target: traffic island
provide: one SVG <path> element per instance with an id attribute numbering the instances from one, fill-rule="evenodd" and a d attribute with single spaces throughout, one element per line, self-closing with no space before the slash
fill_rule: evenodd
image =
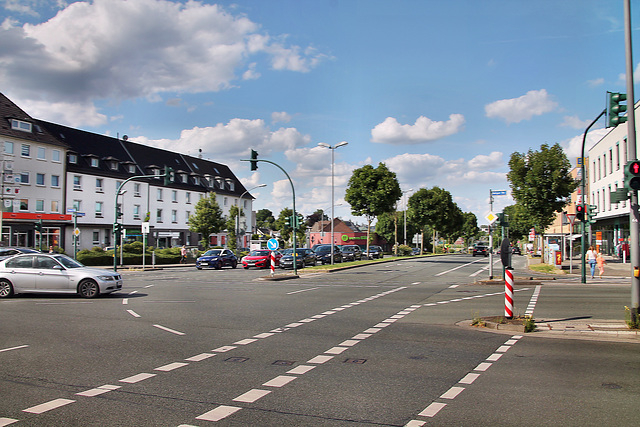
<path id="1" fill-rule="evenodd" d="M 475 318 L 468 325 L 480 328 L 484 328 L 505 331 L 525 333 L 534 331 L 536 327 L 533 318 L 526 316 L 515 316 L 512 318 L 506 318 L 502 316 L 488 316 Z"/>
<path id="2" fill-rule="evenodd" d="M 295 279 L 299 278 L 299 276 L 295 274 L 291 273 L 290 274 L 284 273 L 286 274 L 276 274 L 267 276 L 259 277 L 258 280 L 267 281 L 279 281 L 284 280 Z"/>

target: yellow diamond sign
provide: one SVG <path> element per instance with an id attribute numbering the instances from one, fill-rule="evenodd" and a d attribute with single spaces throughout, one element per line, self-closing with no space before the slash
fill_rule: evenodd
<path id="1" fill-rule="evenodd" d="M 486 220 L 489 221 L 489 224 L 493 224 L 498 218 L 498 216 L 492 212 L 489 212 L 485 217 Z"/>

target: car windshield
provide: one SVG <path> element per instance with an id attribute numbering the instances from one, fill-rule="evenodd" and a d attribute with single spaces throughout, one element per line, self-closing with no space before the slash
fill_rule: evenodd
<path id="1" fill-rule="evenodd" d="M 265 250 L 254 250 L 249 253 L 249 256 L 269 256 L 270 252 L 271 251 Z"/>
<path id="2" fill-rule="evenodd" d="M 291 255 L 295 252 L 294 251 L 291 247 L 291 249 L 286 249 L 281 253 L 284 255 Z"/>
<path id="3" fill-rule="evenodd" d="M 220 256 L 222 251 L 221 249 L 212 249 L 207 251 L 202 255 L 205 256 Z"/>
<path id="4" fill-rule="evenodd" d="M 78 268 L 85 267 L 83 264 L 65 255 L 56 255 L 52 258 L 54 258 L 63 265 L 67 268 Z"/>
<path id="5" fill-rule="evenodd" d="M 344 252 L 354 252 L 354 248 L 352 247 L 343 247 L 340 249 Z"/>

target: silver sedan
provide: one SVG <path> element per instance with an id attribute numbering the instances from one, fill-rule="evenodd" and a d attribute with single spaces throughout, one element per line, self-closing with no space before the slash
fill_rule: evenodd
<path id="1" fill-rule="evenodd" d="M 0 261 L 0 298 L 9 298 L 15 293 L 76 293 L 85 298 L 93 298 L 99 295 L 113 292 L 122 289 L 123 280 L 120 274 L 108 270 L 88 267 L 65 255 L 57 254 L 22 254 Z"/>

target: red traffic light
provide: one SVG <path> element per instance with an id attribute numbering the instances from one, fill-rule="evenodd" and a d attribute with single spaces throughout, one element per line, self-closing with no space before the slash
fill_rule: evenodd
<path id="1" fill-rule="evenodd" d="M 584 205 L 576 205 L 576 219 L 580 220 L 580 221 L 584 222 L 584 214 L 585 210 Z"/>

